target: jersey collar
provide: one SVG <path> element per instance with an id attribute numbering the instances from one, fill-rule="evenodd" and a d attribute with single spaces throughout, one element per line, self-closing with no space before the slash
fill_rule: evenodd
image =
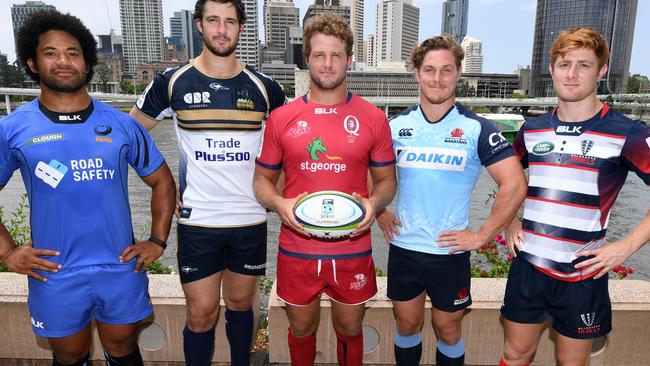
<path id="1" fill-rule="evenodd" d="M 54 123 L 61 124 L 78 124 L 83 123 L 89 118 L 92 113 L 94 109 L 93 101 L 91 100 L 89 105 L 84 109 L 80 111 L 69 113 L 61 113 L 49 110 L 38 99 L 38 106 L 41 112 L 49 119 Z"/>

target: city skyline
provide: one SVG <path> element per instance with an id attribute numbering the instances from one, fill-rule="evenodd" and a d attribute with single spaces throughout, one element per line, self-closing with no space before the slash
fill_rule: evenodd
<path id="1" fill-rule="evenodd" d="M 520 65 L 530 65 L 532 60 L 533 37 L 535 21 L 536 0 L 471 0 L 469 8 L 468 34 L 484 41 L 484 73 L 512 73 Z M 119 0 L 95 0 L 98 6 L 88 7 L 79 7 L 77 0 L 44 0 L 46 4 L 54 5 L 58 10 L 78 16 L 90 29 L 95 35 L 109 34 L 111 27 L 120 35 Z M 637 19 L 629 73 L 634 74 L 650 75 L 650 48 L 644 36 L 650 35 L 650 22 L 645 21 L 650 15 L 650 1 L 639 1 L 637 12 Z M 420 8 L 420 22 L 419 35 L 420 41 L 426 38 L 440 33 L 442 0 L 413 0 L 413 5 Z M 364 4 L 364 40 L 375 31 L 375 6 L 382 0 L 366 0 Z M 176 11 L 184 9 L 193 9 L 195 0 L 163 0 L 163 19 L 167 20 Z M 25 0 L 9 0 L 4 7 L 0 7 L 0 18 L 6 20 L 0 23 L 0 29 L 13 36 L 10 10 L 13 4 L 23 4 Z M 12 36 L 0 38 L 0 53 L 7 54 L 11 63 L 15 58 L 14 41 Z M 293 0 L 299 8 L 301 20 L 308 6 L 314 1 L 304 0 Z M 262 1 L 258 7 L 259 19 L 262 19 Z M 168 22 L 164 21 L 165 35 L 169 35 Z M 264 29 L 259 24 L 260 38 L 264 39 Z M 508 14 L 509 18 L 505 22 L 502 14 Z"/>

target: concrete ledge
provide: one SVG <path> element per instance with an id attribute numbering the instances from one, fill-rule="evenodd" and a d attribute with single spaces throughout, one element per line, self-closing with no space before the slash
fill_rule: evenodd
<path id="1" fill-rule="evenodd" d="M 605 347 L 593 356 L 591 362 L 592 366 L 607 365 L 648 365 L 650 361 L 650 333 L 647 329 L 650 325 L 650 282 L 634 280 L 611 280 L 609 284 L 613 310 L 613 331 L 606 339 Z M 500 359 L 503 345 L 503 330 L 499 312 L 505 288 L 506 279 L 486 279 L 472 278 L 473 304 L 467 312 L 463 324 L 463 332 L 466 344 L 466 364 L 471 365 L 497 365 Z M 364 364 L 388 365 L 394 364 L 393 345 L 395 326 L 390 302 L 385 295 L 386 278 L 378 278 L 379 294 L 369 302 L 363 326 L 374 328 L 379 335 L 377 345 L 364 355 Z M 274 285 L 269 301 L 269 323 L 270 361 L 283 364 L 289 364 L 290 360 L 286 342 L 288 322 L 283 309 L 284 303 L 278 299 Z M 317 351 L 316 364 L 336 364 L 336 340 L 331 324 L 329 300 L 324 297 L 321 301 L 322 310 L 319 330 L 317 334 Z M 534 361 L 534 365 L 556 365 L 554 354 L 553 334 L 547 328 L 542 335 L 538 350 Z M 425 313 L 425 325 L 422 335 L 424 347 L 421 364 L 435 364 L 435 339 L 430 322 L 430 311 Z M 430 308 L 430 303 L 428 299 L 425 307 Z"/>
<path id="2" fill-rule="evenodd" d="M 184 361 L 182 332 L 186 320 L 185 301 L 178 275 L 149 275 L 149 290 L 154 309 L 154 315 L 145 321 L 139 342 L 141 346 L 142 354 L 145 361 L 166 362 L 180 362 Z M 37 337 L 32 331 L 27 304 L 27 276 L 11 273 L 0 273 L 0 328 L 5 335 L 0 343 L 0 359 L 25 359 L 34 360 L 51 359 L 51 351 L 45 338 Z M 225 305 L 222 299 L 220 319 L 216 329 L 215 352 L 212 362 L 229 364 L 230 359 L 228 343 L 225 334 L 224 310 Z M 94 331 L 91 359 L 96 360 L 103 359 L 103 351 L 96 331 Z M 254 307 L 256 325 L 259 315 L 259 307 Z M 254 303 L 259 303 L 259 292 L 258 290 Z M 163 338 L 162 344 L 156 344 L 161 334 Z"/>

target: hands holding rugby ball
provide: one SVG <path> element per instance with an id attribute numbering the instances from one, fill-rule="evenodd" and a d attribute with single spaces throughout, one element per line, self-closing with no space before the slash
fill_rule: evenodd
<path id="1" fill-rule="evenodd" d="M 304 193 L 286 201 L 285 212 L 279 213 L 285 225 L 289 226 L 292 230 L 307 236 L 312 235 L 319 238 L 328 239 L 340 239 L 348 236 L 353 237 L 359 235 L 369 229 L 374 219 L 374 208 L 370 200 L 355 193 L 351 195 L 337 191 L 320 191 L 309 194 Z M 292 208 L 290 215 L 286 210 L 290 204 Z"/>

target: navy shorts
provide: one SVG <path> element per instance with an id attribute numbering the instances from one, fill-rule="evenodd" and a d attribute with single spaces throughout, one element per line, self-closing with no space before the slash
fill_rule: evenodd
<path id="1" fill-rule="evenodd" d="M 610 332 L 612 311 L 608 288 L 608 276 L 604 276 L 598 279 L 590 279 L 574 282 L 561 281 L 545 274 L 520 257 L 515 257 L 511 265 L 507 283 L 504 301 L 501 312 L 505 318 L 516 323 L 533 324 L 543 323 L 550 315 L 553 319 L 552 326 L 557 332 L 567 337 L 577 339 L 586 339 L 599 337 Z"/>
<path id="2" fill-rule="evenodd" d="M 181 283 L 186 283 L 202 279 L 225 269 L 241 274 L 257 276 L 265 274 L 266 264 L 267 224 L 263 223 L 250 226 L 227 228 L 210 228 L 178 224 L 178 250 L 177 254 L 179 271 Z"/>
<path id="3" fill-rule="evenodd" d="M 153 310 L 148 291 L 148 279 L 146 273 L 134 271 L 135 259 L 130 262 L 123 264 L 81 266 L 45 274 L 48 280 L 44 283 L 29 277 L 29 287 L 28 304 L 31 317 L 32 328 L 37 335 L 52 338 L 66 337 L 77 333 L 90 324 L 93 319 L 108 324 L 129 324 L 138 322 L 149 316 Z"/>
<path id="4" fill-rule="evenodd" d="M 470 291 L 471 276 L 470 269 L 470 252 L 451 255 L 438 255 L 408 250 L 394 245 L 390 245 L 388 262 L 387 295 L 391 300 L 400 301 L 407 301 L 413 299 L 425 291 L 429 297 L 434 308 L 447 312 L 453 312 L 464 309 L 472 303 Z"/>

